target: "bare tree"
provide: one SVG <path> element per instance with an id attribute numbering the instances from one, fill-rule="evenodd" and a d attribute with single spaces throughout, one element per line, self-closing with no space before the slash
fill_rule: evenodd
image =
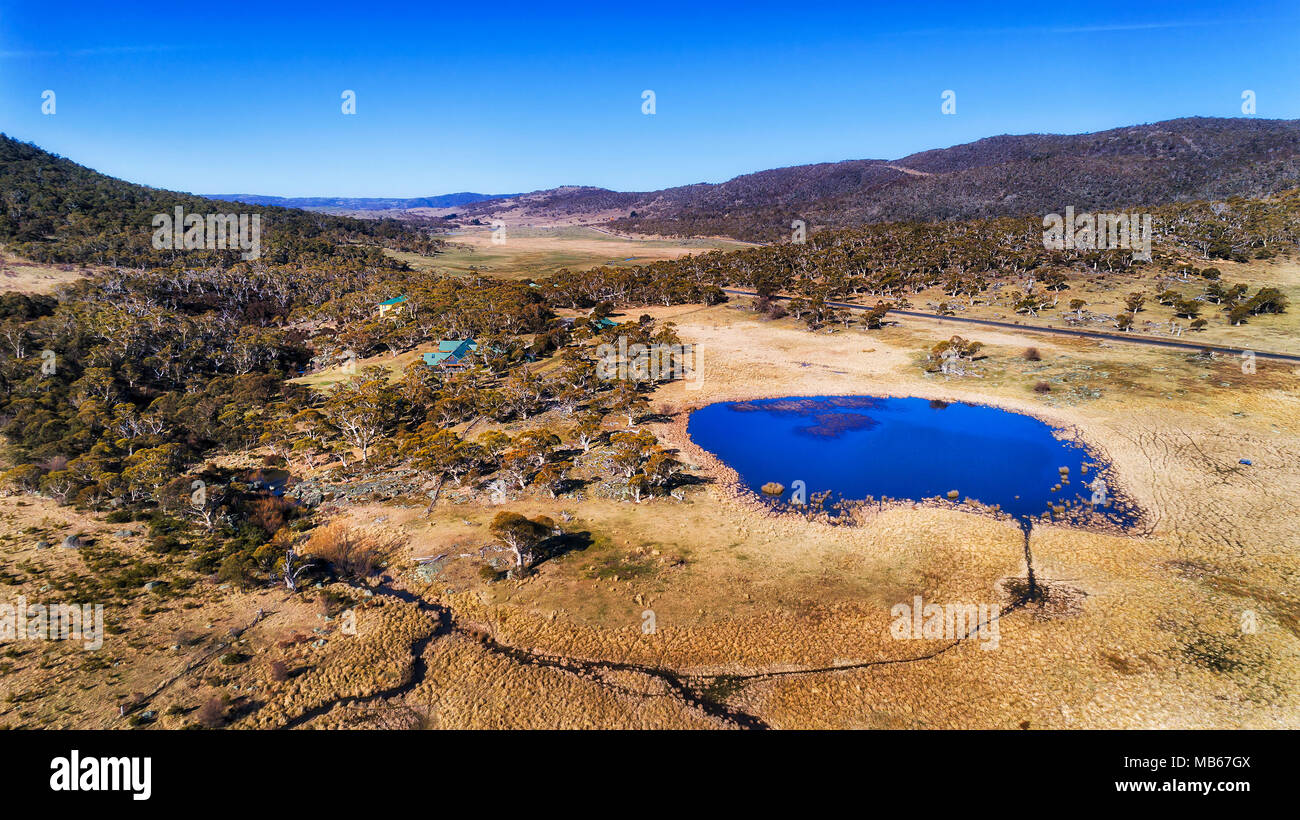
<path id="1" fill-rule="evenodd" d="M 288 548 L 284 561 L 284 580 L 289 591 L 297 591 L 299 583 L 304 572 L 312 566 L 312 562 L 308 560 L 299 560 L 299 557 L 292 548 Z"/>

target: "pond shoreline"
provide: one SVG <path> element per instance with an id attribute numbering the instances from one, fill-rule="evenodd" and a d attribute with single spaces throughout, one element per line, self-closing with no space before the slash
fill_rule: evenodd
<path id="1" fill-rule="evenodd" d="M 862 503 L 841 522 L 824 513 L 808 516 L 793 509 L 775 506 L 747 485 L 738 472 L 711 451 L 698 444 L 688 431 L 692 415 L 702 408 L 718 404 L 781 399 L 849 398 L 916 399 L 989 408 L 1032 418 L 1048 426 L 1055 438 L 1083 448 L 1091 461 L 1096 463 L 1096 475 L 1104 476 L 1110 497 L 1133 516 L 1132 524 L 1124 526 L 1111 522 L 1089 522 L 1085 525 L 1066 521 L 1033 521 L 1034 526 L 1066 526 L 1100 533 L 1133 536 L 1150 535 L 1151 526 L 1148 512 L 1133 500 L 1134 496 L 1118 473 L 1107 449 L 1085 433 L 1080 424 L 1040 407 L 985 397 L 962 397 L 955 394 L 925 395 L 930 391 L 900 391 L 883 387 L 872 391 L 840 391 L 834 394 L 794 395 L 788 391 L 733 391 L 678 405 L 671 421 L 662 426 L 667 440 L 698 468 L 695 472 L 711 478 L 724 501 L 748 513 L 760 513 L 766 517 L 831 528 L 868 525 L 877 515 L 894 510 L 931 508 L 974 514 L 1023 529 L 1021 519 L 975 500 L 955 502 L 940 498 L 914 499 L 894 499 L 868 507 Z M 863 499 L 845 499 L 859 502 Z"/>

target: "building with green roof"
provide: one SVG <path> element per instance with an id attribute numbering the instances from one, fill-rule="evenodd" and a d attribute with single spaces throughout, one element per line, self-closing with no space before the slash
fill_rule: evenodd
<path id="1" fill-rule="evenodd" d="M 378 304 L 378 309 L 381 317 L 391 310 L 396 312 L 400 312 L 403 305 L 408 299 L 406 295 L 402 295 L 383 301 Z"/>
<path id="2" fill-rule="evenodd" d="M 477 350 L 477 343 L 472 339 L 465 340 L 440 340 L 437 351 L 430 351 L 423 354 L 423 361 L 427 366 L 445 368 L 462 368 L 468 365 L 468 360 L 471 354 Z"/>

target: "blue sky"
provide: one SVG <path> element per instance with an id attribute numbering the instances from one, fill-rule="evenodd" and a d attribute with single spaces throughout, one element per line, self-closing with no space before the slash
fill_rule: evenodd
<path id="1" fill-rule="evenodd" d="M 855 158 L 890 158 L 1003 133 L 1075 133 L 1183 116 L 1241 116 L 1241 91 L 1254 90 L 1258 117 L 1300 118 L 1300 3 L 1183 2 L 819 3 L 555 4 L 316 4 L 0 2 L 0 130 L 104 172 L 143 184 L 202 193 L 252 193 L 294 196 L 421 196 L 457 191 L 516 192 L 576 183 L 640 191 L 730 177 L 771 167 Z M 347 88 L 357 92 L 357 114 L 342 115 L 340 94 Z M 957 114 L 942 115 L 940 94 L 956 91 Z M 56 92 L 56 114 L 41 114 L 41 93 Z M 656 114 L 640 112 L 645 89 L 656 93 Z"/>

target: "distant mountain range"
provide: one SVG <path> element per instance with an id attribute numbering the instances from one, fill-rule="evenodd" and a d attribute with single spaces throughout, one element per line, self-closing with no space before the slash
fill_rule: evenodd
<path id="1" fill-rule="evenodd" d="M 854 160 L 779 168 L 740 176 L 719 184 L 701 183 L 648 192 L 621 192 L 586 186 L 567 186 L 521 194 L 456 193 L 416 198 L 282 197 L 242 194 L 209 195 L 209 199 L 366 217 L 369 222 L 391 216 L 413 224 L 383 227 L 384 236 L 418 225 L 439 230 L 464 225 L 485 225 L 499 219 L 510 225 L 596 225 L 617 231 L 668 236 L 725 236 L 764 243 L 790 237 L 792 221 L 802 219 L 810 230 L 897 221 L 931 221 L 1057 213 L 1072 205 L 1078 212 L 1126 209 L 1189 201 L 1263 197 L 1300 186 L 1300 120 L 1186 118 L 1085 134 L 998 136 L 891 160 Z M 0 217 L 0 239 L 48 244 L 51 238 L 72 231 L 80 242 L 104 226 L 83 224 L 70 216 L 101 210 L 101 201 L 76 199 L 113 189 L 143 209 L 187 195 L 149 189 L 109 179 L 23 143 L 0 138 L 0 179 L 9 207 Z M 339 222 L 339 230 L 372 234 L 380 228 Z M 75 244 L 70 234 L 61 246 Z"/>
<path id="2" fill-rule="evenodd" d="M 854 160 L 773 169 L 741 176 L 719 184 L 702 183 L 649 192 L 625 193 L 590 187 L 565 187 L 464 204 L 460 218 L 539 224 L 554 220 L 598 222 L 617 230 L 664 235 L 727 236 L 764 242 L 790 235 L 790 222 L 802 218 L 810 229 L 907 220 L 927 221 L 1052 213 L 1072 204 L 1078 210 L 1100 210 L 1237 196 L 1256 197 L 1300 186 L 1300 121 L 1245 118 L 1184 118 L 1087 134 L 996 136 L 948 148 L 925 151 L 895 160 Z"/>
<path id="3" fill-rule="evenodd" d="M 283 197 L 246 194 L 205 194 L 205 198 L 257 205 L 297 208 L 306 210 L 365 211 L 409 210 L 419 208 L 452 208 L 475 202 L 517 196 L 517 194 L 485 194 L 469 192 L 461 192 L 436 196 L 412 198 Z"/>

